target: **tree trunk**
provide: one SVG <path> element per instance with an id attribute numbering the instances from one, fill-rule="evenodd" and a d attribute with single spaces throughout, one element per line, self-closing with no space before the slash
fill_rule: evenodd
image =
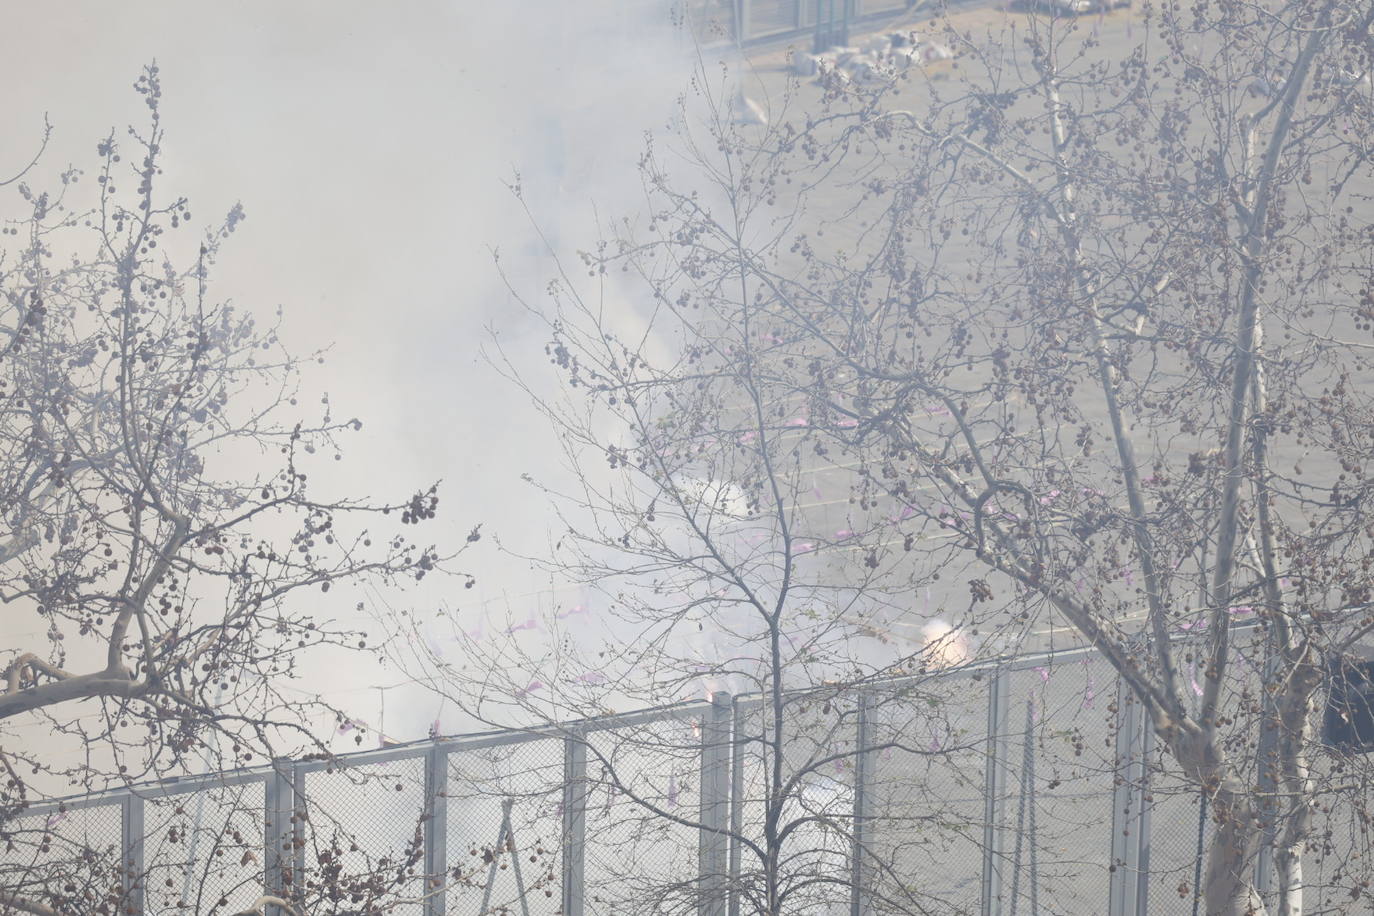
<path id="1" fill-rule="evenodd" d="M 1322 673 L 1305 655 L 1295 667 L 1285 696 L 1279 707 L 1279 778 L 1276 782 L 1291 809 L 1283 823 L 1283 828 L 1275 844 L 1274 859 L 1278 888 L 1278 916 L 1302 916 L 1304 893 L 1302 859 L 1312 824 L 1313 811 L 1309 801 L 1315 794 L 1307 752 L 1313 741 L 1314 694 L 1322 680 Z"/>
<path id="2" fill-rule="evenodd" d="M 1305 847 L 1305 840 L 1299 839 L 1293 843 L 1281 845 L 1275 852 L 1275 865 L 1279 884 L 1278 891 L 1278 916 L 1300 916 L 1303 911 L 1303 882 L 1302 857 Z"/>
<path id="3" fill-rule="evenodd" d="M 1212 802 L 1216 829 L 1212 846 L 1207 855 L 1203 895 L 1207 916 L 1262 916 L 1265 912 L 1263 901 L 1255 890 L 1250 878 L 1261 838 L 1259 824 L 1249 799 L 1223 788 Z"/>
<path id="4" fill-rule="evenodd" d="M 1157 728 L 1173 755 L 1185 772 L 1209 793 L 1215 828 L 1211 847 L 1207 852 L 1202 884 L 1202 898 L 1207 916 L 1265 916 L 1265 905 L 1250 880 L 1263 836 L 1262 826 L 1247 788 L 1236 778 L 1216 742 L 1214 733 L 1193 723 L 1177 725 L 1161 721 Z"/>

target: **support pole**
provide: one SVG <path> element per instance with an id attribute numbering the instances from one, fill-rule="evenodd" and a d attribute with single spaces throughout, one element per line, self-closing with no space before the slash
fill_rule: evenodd
<path id="1" fill-rule="evenodd" d="M 289 887 L 290 899 L 299 903 L 304 901 L 306 882 L 306 851 L 307 839 L 305 832 L 309 819 L 305 784 L 306 774 L 304 769 L 296 767 L 293 760 L 289 780 L 291 791 L 291 815 L 289 821 L 290 840 L 291 846 L 289 859 L 292 879 Z"/>
<path id="2" fill-rule="evenodd" d="M 1155 734 L 1150 718 L 1141 707 L 1139 714 L 1142 722 L 1140 752 L 1142 761 L 1140 793 L 1141 797 L 1137 837 L 1139 872 L 1136 899 L 1136 913 L 1140 916 L 1145 916 L 1149 913 L 1148 900 L 1152 835 L 1152 814 L 1150 801 L 1151 795 L 1150 788 L 1151 774 L 1149 762 L 1153 754 Z"/>
<path id="3" fill-rule="evenodd" d="M 296 848 L 293 825 L 293 807 L 295 790 L 294 765 L 289 758 L 273 759 L 271 771 L 266 776 L 264 799 L 264 893 L 288 900 L 292 898 L 295 876 L 292 872 Z M 285 916 L 280 907 L 268 906 L 265 916 Z"/>
<path id="4" fill-rule="evenodd" d="M 144 913 L 145 879 L 146 869 L 144 851 L 144 799 L 134 791 L 127 791 L 121 801 L 121 848 L 123 852 L 121 867 L 124 874 L 123 882 L 125 889 L 125 911 L 129 914 L 140 914 Z"/>
<path id="5" fill-rule="evenodd" d="M 871 799 L 872 773 L 876 759 L 869 749 L 873 744 L 872 724 L 870 720 L 870 701 L 868 693 L 860 692 L 858 698 L 855 756 L 851 866 L 851 893 L 850 910 L 851 916 L 865 916 L 871 911 L 868 867 L 866 863 L 867 845 L 870 841 Z"/>
<path id="6" fill-rule="evenodd" d="M 699 858 L 699 889 L 698 916 L 726 916 L 728 883 L 728 827 L 731 706 L 731 695 L 725 692 L 714 692 L 702 722 Z"/>
<path id="7" fill-rule="evenodd" d="M 1145 719 L 1140 704 L 1124 681 L 1118 680 L 1117 698 L 1118 720 L 1115 749 L 1114 771 L 1116 776 L 1113 794 L 1109 899 L 1109 916 L 1146 916 L 1138 908 L 1142 896 L 1142 885 L 1145 881 L 1140 854 L 1149 847 L 1142 845 L 1145 768 L 1143 745 Z"/>
<path id="8" fill-rule="evenodd" d="M 448 753 L 443 744 L 436 740 L 428 750 L 425 759 L 425 790 L 426 808 L 423 824 L 425 889 L 424 916 L 442 916 L 446 911 L 448 805 Z"/>
<path id="9" fill-rule="evenodd" d="M 1002 822 L 1003 799 L 1007 783 L 1007 740 L 1006 727 L 1009 705 L 1009 690 L 1010 672 L 1000 667 L 992 670 L 988 696 L 988 706 L 984 795 L 985 806 L 984 821 L 981 909 L 982 916 L 1000 916 L 1002 909 L 1003 879 L 1002 881 L 1004 833 Z"/>
<path id="10" fill-rule="evenodd" d="M 1276 696 L 1268 687 L 1274 681 L 1280 658 L 1272 645 L 1275 638 L 1271 635 L 1266 638 L 1266 655 L 1263 678 L 1260 688 L 1262 707 L 1257 753 L 1257 764 L 1263 837 L 1258 852 L 1254 877 L 1256 891 L 1265 899 L 1274 893 L 1273 870 L 1273 853 L 1277 835 L 1278 809 L 1278 773 L 1279 715 Z"/>
<path id="11" fill-rule="evenodd" d="M 744 738 L 745 731 L 744 706 L 736 703 L 734 707 L 731 753 L 730 826 L 732 833 L 729 844 L 729 875 L 728 906 L 729 916 L 740 916 L 741 900 L 741 874 L 743 845 L 740 840 L 743 828 L 745 743 Z"/>
<path id="12" fill-rule="evenodd" d="M 562 906 L 560 912 L 563 916 L 583 916 L 584 910 L 585 812 L 587 791 L 586 769 L 587 763 L 586 733 L 576 733 L 565 738 L 563 743 L 564 763 L 562 808 Z"/>

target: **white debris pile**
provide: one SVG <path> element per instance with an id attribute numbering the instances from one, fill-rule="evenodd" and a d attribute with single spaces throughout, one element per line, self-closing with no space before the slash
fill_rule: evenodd
<path id="1" fill-rule="evenodd" d="M 955 55 L 950 47 L 934 42 L 922 41 L 915 32 L 890 32 L 869 37 L 858 47 L 832 47 L 820 53 L 810 54 L 793 49 L 789 68 L 794 74 L 830 83 L 872 83 L 891 82 L 904 70 L 914 64 L 950 59 Z"/>
<path id="2" fill-rule="evenodd" d="M 729 104 L 729 112 L 732 123 L 740 124 L 766 126 L 769 122 L 763 107 L 753 99 L 746 96 L 741 88 L 732 98 Z"/>

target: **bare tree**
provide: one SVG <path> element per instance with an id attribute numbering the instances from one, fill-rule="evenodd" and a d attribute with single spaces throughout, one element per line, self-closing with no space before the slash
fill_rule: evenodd
<path id="1" fill-rule="evenodd" d="M 1163 749 L 1152 780 L 1203 794 L 1215 825 L 1200 888 L 1210 915 L 1361 908 L 1369 873 L 1358 845 L 1368 808 L 1366 760 L 1321 741 L 1321 704 L 1337 722 L 1360 713 L 1327 687 L 1330 672 L 1357 657 L 1370 630 L 1369 347 L 1371 263 L 1371 8 L 1365 3 L 1156 5 L 1094 21 L 1039 14 L 1006 18 L 983 39 L 954 18 L 931 24 L 960 53 L 955 68 L 867 73 L 864 85 L 821 67 L 822 96 L 810 105 L 797 87 L 777 99 L 767 127 L 740 127 L 722 119 L 679 134 L 672 158 L 650 148 L 643 161 L 649 223 L 622 223 L 586 260 L 593 274 L 628 271 L 644 280 L 638 313 L 610 319 L 614 295 L 558 320 L 549 353 L 596 408 L 552 410 L 569 442 L 651 482 L 604 498 L 584 472 L 576 501 L 616 507 L 593 533 L 574 520 L 560 548 L 596 543 L 572 564 L 608 577 L 631 570 L 601 551 L 618 546 L 647 558 L 614 606 L 657 615 L 624 661 L 681 689 L 680 628 L 750 607 L 759 629 L 728 628 L 762 660 L 758 684 L 774 694 L 775 768 L 786 759 L 780 706 L 785 673 L 805 682 L 836 676 L 824 663 L 864 605 L 917 608 L 916 594 L 942 573 L 942 605 L 962 591 L 969 608 L 956 624 L 1002 652 L 1044 647 L 1049 626 L 1065 627 L 1108 659 L 1144 711 Z M 798 572 L 799 543 L 826 543 L 797 507 L 817 467 L 849 472 L 846 529 L 861 532 L 836 569 Z M 765 548 L 729 555 L 718 545 L 735 501 L 744 530 L 766 518 Z M 833 610 L 799 628 L 798 655 L 788 657 L 790 614 L 825 600 Z M 665 359 L 642 345 L 671 320 L 673 345 Z M 685 550 L 660 533 L 668 516 L 697 539 Z M 1256 862 L 1272 856 L 1274 887 L 1256 886 Z M 608 408 L 635 433 L 625 440 L 599 419 Z M 750 670 L 707 659 L 712 675 Z M 771 887 L 758 911 L 778 911 Z M 901 506 L 885 523 L 872 508 Z"/>
<path id="2" fill-rule="evenodd" d="M 365 634 L 333 622 L 327 608 L 351 582 L 397 585 L 424 577 L 444 564 L 439 550 L 401 534 L 394 522 L 418 526 L 435 516 L 438 498 L 433 486 L 396 503 L 319 493 L 311 474 L 317 464 L 339 458 L 341 439 L 360 422 L 335 415 L 327 400 L 314 419 L 297 402 L 301 365 L 253 311 L 213 300 L 208 280 L 220 247 L 245 217 L 239 205 L 196 243 L 189 203 L 160 191 L 164 133 L 158 69 L 150 65 L 135 86 L 149 112 L 144 128 L 100 142 L 94 207 L 80 203 L 92 176 L 71 168 L 54 192 L 18 185 L 27 212 L 7 223 L 0 275 L 0 588 L 10 636 L 0 692 L 0 760 L 8 776 L 0 793 L 0 835 L 8 849 L 3 880 L 6 907 L 34 913 L 121 912 L 120 895 L 142 876 L 120 874 L 119 855 L 74 848 L 65 860 L 53 854 L 64 842 L 52 818 L 34 825 L 23 813 L 43 798 L 213 767 L 233 768 L 303 749 L 326 753 L 337 712 L 291 683 L 303 652 L 366 650 Z M 244 855 L 260 834 L 227 820 L 202 856 Z"/>
<path id="3" fill-rule="evenodd" d="M 853 500 L 899 499 L 906 516 L 876 550 L 879 567 L 903 544 L 918 582 L 942 568 L 982 611 L 963 622 L 1011 651 L 1043 645 L 1043 626 L 1058 620 L 1101 651 L 1136 695 L 1167 752 L 1161 766 L 1206 794 L 1217 831 L 1205 868 L 1206 913 L 1305 912 L 1303 859 L 1342 857 L 1314 818 L 1367 818 L 1364 762 L 1322 746 L 1317 715 L 1327 670 L 1352 654 L 1369 631 L 1369 354 L 1370 222 L 1370 9 L 1356 3 L 1161 6 L 1095 23 L 1049 15 L 1011 18 L 983 40 L 955 22 L 932 23 L 960 52 L 958 70 L 894 75 L 863 88 L 826 72 L 821 103 L 755 133 L 723 129 L 686 179 L 645 157 L 657 236 L 627 233 L 591 261 L 604 266 L 670 256 L 684 271 L 653 294 L 659 308 L 697 308 L 755 341 L 730 358 L 776 380 L 759 412 L 803 403 L 819 443 L 856 457 Z M 1315 909 L 1362 897 L 1364 872 L 1354 857 L 1324 870 Z M 1267 902 L 1253 884 L 1253 863 L 1271 850 L 1279 880 Z M 1259 617 L 1260 640 L 1240 639 L 1235 622 Z M 686 383 L 697 368 L 674 368 Z"/>
<path id="4" fill-rule="evenodd" d="M 527 558 L 550 579 L 551 594 L 479 621 L 471 611 L 414 622 L 423 679 L 478 721 L 572 741 L 586 761 L 587 898 L 661 913 L 713 911 L 731 893 L 747 913 L 846 913 L 855 890 L 849 866 L 855 837 L 854 770 L 873 755 L 940 762 L 983 742 L 983 732 L 951 727 L 945 699 L 965 684 L 930 682 L 931 672 L 969 660 L 970 646 L 953 634 L 912 623 L 896 602 L 914 581 L 877 562 L 898 524 L 885 505 L 850 498 L 846 471 L 825 428 L 812 426 L 809 399 L 798 398 L 790 371 L 780 374 L 766 313 L 719 311 L 720 302 L 736 304 L 738 273 L 647 249 L 625 263 L 636 273 L 628 287 L 587 255 L 591 289 L 564 272 L 549 286 L 550 304 L 520 300 L 547 327 L 546 357 L 564 383 L 555 391 L 499 351 L 493 356 L 550 421 L 568 481 L 528 480 L 557 514 L 548 555 Z M 519 832 L 534 832 L 568 778 L 560 767 L 541 780 L 539 763 L 512 758 L 488 783 L 490 792 L 525 800 Z M 941 893 L 904 879 L 886 884 L 887 912 L 922 912 L 939 905 Z M 913 830 L 929 835 L 968 824 L 948 806 L 929 799 Z M 724 779 L 733 762 L 738 823 L 727 821 Z M 898 723 L 860 739 L 859 719 Z M 482 782 L 470 776 L 461 791 L 480 794 Z M 648 707 L 658 710 L 622 718 L 613 714 Z M 726 849 L 740 859 L 726 874 Z"/>

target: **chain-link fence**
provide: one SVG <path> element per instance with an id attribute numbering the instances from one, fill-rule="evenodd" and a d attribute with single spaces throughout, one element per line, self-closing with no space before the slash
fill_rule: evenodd
<path id="1" fill-rule="evenodd" d="M 3 822 L 0 889 L 40 901 L 56 887 L 76 911 L 100 914 L 231 914 L 252 908 L 264 893 L 291 900 L 301 914 L 607 916 L 644 913 L 713 916 L 774 912 L 815 916 L 898 914 L 1196 914 L 1201 857 L 1211 844 L 1212 821 L 1198 789 L 1171 768 L 1138 705 L 1099 655 L 1081 650 L 864 685 L 824 687 L 780 697 L 715 695 L 712 700 L 540 729 L 448 738 L 319 760 L 274 762 L 270 767 L 186 778 L 22 809 Z M 1339 907 L 1371 860 L 1368 768 L 1347 755 L 1317 751 L 1312 764 L 1324 793 L 1314 799 L 1305 877 L 1310 896 Z M 1236 669 L 1251 681 L 1221 713 L 1240 735 L 1255 735 L 1259 665 L 1246 662 L 1254 647 L 1238 637 Z M 1256 758 L 1261 749 L 1241 744 L 1236 758 Z M 1182 653 L 1181 677 L 1191 679 L 1190 656 Z"/>
<path id="2" fill-rule="evenodd" d="M 682 7 L 697 39 L 709 44 L 720 42 L 749 44 L 806 36 L 821 26 L 848 28 L 882 27 L 915 5 L 911 0 L 685 0 Z"/>

